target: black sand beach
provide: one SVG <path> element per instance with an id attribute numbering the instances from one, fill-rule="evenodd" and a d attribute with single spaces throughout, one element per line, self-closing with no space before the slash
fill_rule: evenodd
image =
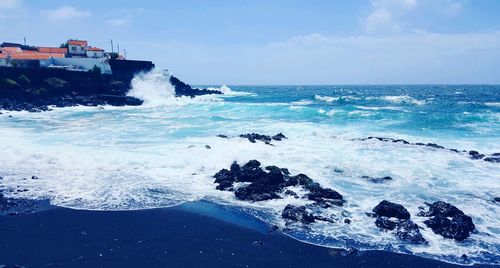
<path id="1" fill-rule="evenodd" d="M 246 227 L 235 221 L 222 220 L 207 216 L 206 210 L 215 209 L 201 203 L 191 203 L 172 208 L 131 211 L 116 211 L 110 212 L 75 210 L 63 208 L 55 208 L 31 214 L 12 216 L 0 216 L 0 264 L 9 266 L 14 265 L 29 267 L 265 267 L 419 267 L 461 267 L 455 265 L 408 255 L 376 251 L 366 252 L 350 255 L 344 251 L 325 248 L 303 243 L 276 232 L 269 233 L 261 226 Z"/>

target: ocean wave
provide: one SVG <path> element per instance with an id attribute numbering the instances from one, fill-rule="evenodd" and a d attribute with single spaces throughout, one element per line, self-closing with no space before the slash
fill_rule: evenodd
<path id="1" fill-rule="evenodd" d="M 379 107 L 373 106 L 354 106 L 355 108 L 363 110 L 372 110 L 376 111 L 381 110 L 388 110 L 399 111 L 403 111 L 407 112 L 408 110 L 405 109 L 400 107 L 388 106 Z"/>
<path id="2" fill-rule="evenodd" d="M 242 91 L 235 91 L 233 90 L 229 87 L 225 85 L 223 85 L 219 87 L 209 87 L 205 89 L 213 91 L 218 91 L 222 92 L 225 96 L 244 96 L 255 95 L 255 93 Z"/>
<path id="3" fill-rule="evenodd" d="M 313 104 L 313 102 L 309 100 L 299 100 L 301 101 L 296 101 L 289 103 L 293 105 L 303 106 Z"/>
<path id="4" fill-rule="evenodd" d="M 339 97 L 333 97 L 327 96 L 315 95 L 315 99 L 321 101 L 329 102 L 330 103 L 336 101 L 337 101 L 341 98 Z"/>
<path id="5" fill-rule="evenodd" d="M 492 107 L 500 107 L 500 102 L 488 102 L 484 103 L 484 105 Z"/>
<path id="6" fill-rule="evenodd" d="M 425 105 L 427 102 L 423 100 L 419 100 L 412 97 L 408 95 L 397 95 L 393 96 L 384 96 L 378 99 L 394 103 L 401 103 L 419 105 Z"/>
<path id="7" fill-rule="evenodd" d="M 338 96 L 334 97 L 330 96 L 314 95 L 315 99 L 319 101 L 324 101 L 330 103 L 337 101 L 352 101 L 359 100 L 362 98 L 351 96 Z"/>

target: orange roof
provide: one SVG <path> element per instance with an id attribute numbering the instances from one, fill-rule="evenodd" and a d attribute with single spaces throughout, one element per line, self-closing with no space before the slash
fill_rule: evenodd
<path id="1" fill-rule="evenodd" d="M 104 51 L 104 49 L 102 49 L 95 47 L 90 47 L 85 50 L 90 51 Z"/>
<path id="2" fill-rule="evenodd" d="M 63 48 L 49 47 L 39 47 L 38 50 L 38 52 L 43 53 L 60 53 L 67 54 L 68 51 L 67 48 Z"/>
<path id="3" fill-rule="evenodd" d="M 84 46 L 84 47 L 88 46 L 88 42 L 84 40 L 69 40 L 68 43 L 69 45 Z"/>

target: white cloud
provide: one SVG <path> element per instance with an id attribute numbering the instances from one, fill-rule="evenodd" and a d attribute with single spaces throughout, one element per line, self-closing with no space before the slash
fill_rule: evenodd
<path id="1" fill-rule="evenodd" d="M 121 27 L 119 26 L 124 26 L 130 23 L 132 19 L 132 16 L 130 15 L 125 16 L 127 17 L 123 17 L 107 20 L 106 23 L 112 26 Z"/>
<path id="2" fill-rule="evenodd" d="M 315 33 L 303 36 L 296 36 L 281 42 L 262 45 L 214 45 L 186 43 L 164 43 L 155 47 L 151 42 L 139 41 L 131 46 L 130 55 L 138 55 L 154 60 L 157 65 L 171 69 L 191 83 L 266 84 L 351 84 L 418 83 L 422 84 L 445 83 L 500 83 L 500 78 L 496 72 L 500 67 L 500 32 L 463 33 L 459 34 L 442 34 L 416 30 L 412 32 L 389 35 L 328 36 Z"/>
<path id="3" fill-rule="evenodd" d="M 20 7 L 22 4 L 22 0 L 0 0 L 0 9 L 14 9 Z"/>
<path id="4" fill-rule="evenodd" d="M 52 10 L 50 10 L 42 11 L 43 15 L 49 20 L 58 21 L 72 19 L 86 17 L 92 16 L 90 15 L 92 14 L 88 11 L 82 11 L 70 6 L 65 6 Z"/>
<path id="5" fill-rule="evenodd" d="M 393 20 L 393 16 L 390 11 L 380 8 L 375 10 L 371 14 L 366 17 L 365 22 L 365 28 L 368 33 L 383 32 L 394 32 L 400 30 L 400 26 Z"/>
<path id="6" fill-rule="evenodd" d="M 401 17 L 412 11 L 416 9 L 419 3 L 417 0 L 371 0 L 371 12 L 366 16 L 364 20 L 364 24 L 366 32 L 371 33 L 390 33 L 399 31 L 402 29 L 401 24 Z"/>
<path id="7" fill-rule="evenodd" d="M 399 9 L 402 10 L 408 10 L 413 9 L 418 6 L 416 5 L 418 4 L 417 0 L 372 0 L 371 3 L 374 8 L 381 8 L 391 10 Z"/>
<path id="8" fill-rule="evenodd" d="M 458 15 L 462 10 L 463 6 L 461 2 L 457 1 L 452 1 L 450 0 L 446 2 L 443 9 L 445 13 L 445 14 L 449 15 L 454 16 Z"/>

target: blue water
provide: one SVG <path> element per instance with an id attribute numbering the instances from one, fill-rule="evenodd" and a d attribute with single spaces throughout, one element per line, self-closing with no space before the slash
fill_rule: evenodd
<path id="1" fill-rule="evenodd" d="M 137 78 L 130 94 L 145 99 L 145 105 L 138 107 L 80 107 L 64 108 L 42 113 L 6 112 L 0 116 L 0 150 L 3 156 L 0 162 L 0 188 L 11 191 L 11 197 L 48 198 L 53 204 L 80 209 L 115 210 L 140 209 L 171 206 L 189 201 L 204 200 L 230 206 L 284 229 L 289 235 L 307 242 L 334 247 L 356 246 L 361 249 L 379 249 L 411 253 L 442 260 L 463 263 L 459 256 L 468 254 L 471 263 L 498 263 L 500 259 L 500 208 L 492 199 L 500 196 L 500 165 L 470 158 L 467 154 L 419 146 L 373 140 L 361 141 L 355 139 L 373 136 L 401 138 L 411 142 L 429 142 L 461 150 L 475 150 L 487 154 L 500 152 L 500 86 L 434 85 L 410 86 L 402 85 L 380 86 L 232 86 L 220 88 L 227 94 L 193 98 L 174 98 L 172 88 L 159 73 Z M 305 173 L 325 187 L 336 189 L 347 201 L 343 208 L 334 207 L 321 212 L 326 215 L 348 217 L 352 224 L 316 222 L 306 229 L 301 225 L 287 225 L 279 215 L 287 204 L 304 205 L 310 201 L 288 197 L 282 199 L 251 203 L 237 200 L 232 193 L 215 190 L 212 175 L 236 161 L 242 163 L 255 158 L 265 165 L 275 165 L 288 168 L 292 174 Z M 460 243 L 436 235 L 423 224 L 424 219 L 416 216 L 420 206 L 439 199 L 454 204 L 472 217 L 477 229 L 466 241 Z M 383 199 L 402 204 L 410 211 L 413 220 L 422 227 L 422 234 L 430 243 L 426 246 L 414 246 L 398 240 L 393 233 L 380 231 L 366 214 Z M 289 138 L 270 146 L 258 142 L 254 144 L 236 136 L 252 132 L 267 134 L 283 133 Z M 395 180 L 376 185 L 361 176 L 391 176 Z M 217 138 L 218 134 L 228 135 L 230 139 Z M 37 175 L 39 180 L 22 179 Z M 18 188 L 29 189 L 25 192 L 17 192 Z"/>

